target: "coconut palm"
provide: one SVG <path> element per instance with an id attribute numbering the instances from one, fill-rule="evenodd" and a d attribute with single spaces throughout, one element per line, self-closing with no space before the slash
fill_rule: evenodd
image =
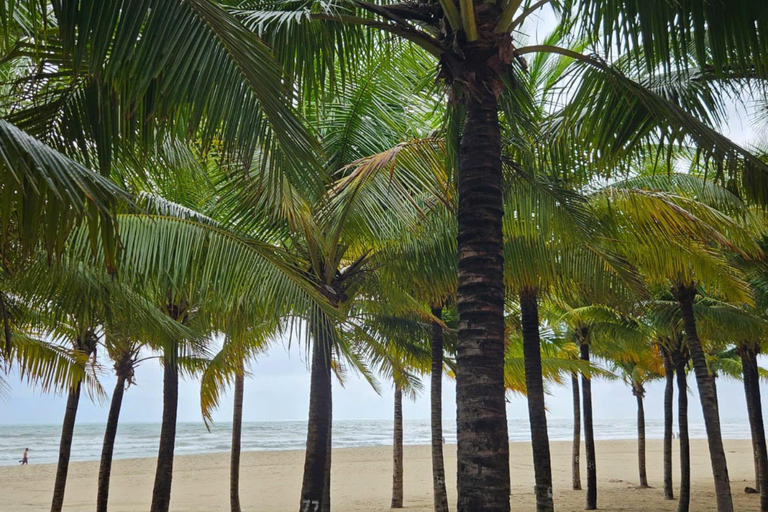
<path id="1" fill-rule="evenodd" d="M 698 202 L 683 195 L 672 193 L 665 199 L 672 208 L 681 210 L 697 221 L 686 235 L 661 241 L 655 238 L 641 254 L 632 255 L 628 258 L 637 264 L 651 282 L 671 284 L 671 291 L 680 308 L 682 321 L 695 370 L 706 424 L 719 510 L 732 510 L 732 503 L 714 390 L 709 374 L 705 352 L 697 332 L 697 325 L 694 314 L 694 299 L 698 292 L 698 287 L 705 285 L 716 287 L 720 296 L 736 301 L 751 302 L 749 291 L 742 273 L 728 263 L 722 249 L 738 251 L 746 256 L 759 254 L 759 250 L 745 230 L 725 213 L 704 202 Z M 633 218 L 630 224 L 624 224 L 635 214 L 620 207 L 622 214 L 610 216 L 615 226 L 626 225 L 639 226 L 639 219 Z M 634 202 L 660 199 L 659 185 L 665 185 L 657 179 L 655 188 L 649 184 L 648 192 L 639 192 Z M 611 198 L 605 204 L 623 201 L 627 189 L 620 185 L 608 188 L 618 193 L 610 192 Z M 717 199 L 728 195 L 727 191 L 719 190 L 713 185 L 706 185 Z M 625 242 L 623 251 L 633 250 Z M 731 205 L 739 200 L 729 199 Z M 637 186 L 640 178 L 631 183 Z M 649 226 L 653 231 L 658 228 Z"/>
<path id="2" fill-rule="evenodd" d="M 156 330 L 165 333 L 176 331 L 164 324 L 155 310 L 147 301 L 122 287 L 104 272 L 100 273 L 87 266 L 68 259 L 62 261 L 54 271 L 46 272 L 47 263 L 42 259 L 22 273 L 16 276 L 17 292 L 38 310 L 46 312 L 45 317 L 50 319 L 48 325 L 41 326 L 41 331 L 70 345 L 77 360 L 85 372 L 86 366 L 95 364 L 97 346 L 106 331 L 124 332 L 126 328 L 142 334 Z M 52 510 L 62 510 L 72 439 L 82 385 L 89 382 L 81 377 L 69 390 L 64 420 L 52 506 Z M 98 386 L 91 391 L 103 393 Z"/>
<path id="3" fill-rule="evenodd" d="M 314 5 L 278 4 L 278 14 L 264 10 L 235 12 L 257 27 L 298 84 L 298 90 L 307 95 L 325 85 L 325 77 L 335 69 L 335 60 L 346 61 L 342 69 L 354 69 L 355 58 L 363 53 L 366 29 L 397 35 L 427 51 L 440 61 L 440 76 L 465 113 L 459 162 L 459 342 L 457 380 L 459 389 L 460 461 L 474 460 L 484 471 L 471 471 L 475 464 L 460 464 L 460 511 L 486 503 L 489 510 L 507 510 L 509 489 L 507 444 L 503 384 L 503 274 L 501 134 L 498 121 L 499 95 L 510 88 L 525 66 L 518 56 L 538 52 L 570 52 L 550 45 L 513 46 L 524 20 L 548 2 L 456 2 L 445 0 L 436 5 L 374 5 L 359 1 Z M 134 5 L 117 0 L 108 8 L 54 9 L 56 27 L 60 27 L 62 50 L 76 70 L 86 69 L 79 91 L 95 88 L 105 94 L 75 95 L 71 97 L 105 98 L 106 112 L 115 112 L 106 98 L 125 100 L 124 111 L 136 113 L 131 122 L 103 124 L 124 127 L 119 141 L 154 140 L 155 129 L 146 120 L 163 119 L 163 135 L 186 122 L 201 130 L 210 142 L 218 132 L 248 160 L 266 118 L 274 126 L 275 144 L 298 169 L 312 152 L 300 124 L 286 110 L 286 85 L 263 43 L 231 15 L 208 0 L 188 0 L 172 4 L 158 0 Z M 757 29 L 764 21 L 742 11 L 722 10 L 715 13 L 695 3 L 681 10 L 670 1 L 658 7 L 653 17 L 627 0 L 614 0 L 608 6 L 585 0 L 566 11 L 560 3 L 553 3 L 559 13 L 579 20 L 578 28 L 594 40 L 604 36 L 602 48 L 643 46 L 645 66 L 652 71 L 671 60 L 688 59 L 688 41 L 694 41 L 694 58 L 721 74 L 725 68 L 764 70 Z M 693 118 L 687 118 L 621 76 L 603 61 L 574 51 L 570 56 L 607 77 L 654 114 L 664 112 L 665 125 L 683 126 L 708 154 L 718 144 L 730 160 L 745 155 Z M 68 126 L 88 127 L 89 140 L 109 141 L 94 124 L 67 122 Z M 759 196 L 764 188 L 759 174 L 751 173 L 752 194 Z M 641 138 L 627 134 L 630 141 L 656 136 L 640 129 Z M 483 348 L 485 359 L 465 356 Z M 485 325 L 481 331 L 469 330 L 466 325 Z M 387 38 L 380 38 L 376 45 L 394 44 Z M 712 23 L 722 29 L 703 33 Z M 112 144 L 101 143 L 103 155 Z M 37 45 L 49 52 L 54 45 Z M 240 99 L 246 90 L 246 109 Z M 189 40 L 198 42 L 190 52 Z"/>
<path id="4" fill-rule="evenodd" d="M 636 398 L 637 406 L 638 461 L 639 482 L 640 488 L 649 488 L 646 468 L 645 415 L 644 408 L 645 386 L 648 382 L 661 377 L 662 373 L 662 362 L 660 354 L 654 347 L 649 345 L 648 350 L 640 355 L 636 360 L 621 360 L 613 362 L 614 370 L 631 388 L 632 394 Z"/>
<path id="5" fill-rule="evenodd" d="M 261 322 L 250 317 L 247 310 L 224 320 L 225 337 L 220 350 L 209 360 L 205 361 L 201 377 L 200 401 L 203 418 L 207 426 L 212 423 L 212 411 L 219 406 L 220 391 L 230 385 L 233 387 L 234 399 L 232 430 L 232 442 L 230 462 L 230 507 L 233 512 L 239 512 L 241 508 L 239 491 L 242 424 L 245 380 L 248 362 L 267 350 L 271 339 L 281 332 L 279 321 Z"/>

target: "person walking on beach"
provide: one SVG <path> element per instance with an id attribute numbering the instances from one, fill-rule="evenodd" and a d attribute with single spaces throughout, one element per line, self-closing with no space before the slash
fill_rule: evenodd
<path id="1" fill-rule="evenodd" d="M 20 462 L 21 465 L 28 465 L 28 453 L 29 449 L 27 448 L 25 448 L 25 450 L 23 454 L 23 456 Z"/>

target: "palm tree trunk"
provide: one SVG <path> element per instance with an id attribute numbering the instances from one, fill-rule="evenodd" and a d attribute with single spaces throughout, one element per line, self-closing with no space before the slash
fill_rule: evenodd
<path id="1" fill-rule="evenodd" d="M 109 412 L 104 437 L 98 479 L 97 502 L 97 512 L 107 512 L 108 508 L 108 500 L 114 447 L 123 397 L 125 389 L 126 377 L 118 374 L 116 386 L 113 393 Z"/>
<path id="2" fill-rule="evenodd" d="M 443 330 L 441 325 L 436 322 L 432 322 L 431 343 L 431 444 L 434 504 L 434 512 L 449 512 L 446 487 L 443 450 L 442 407 L 443 346 Z M 442 315 L 442 307 L 432 307 L 432 315 L 439 319 Z"/>
<path id="3" fill-rule="evenodd" d="M 755 455 L 754 457 L 757 462 L 758 470 L 758 485 L 761 496 L 761 512 L 768 512 L 768 450 L 766 443 L 765 431 L 762 414 L 762 409 L 759 382 L 759 377 L 757 357 L 757 350 L 753 347 L 743 347 L 740 351 L 743 369 L 743 376 L 748 412 Z"/>
<path id="4" fill-rule="evenodd" d="M 633 386 L 633 394 L 635 395 L 637 403 L 637 420 L 638 442 L 638 464 L 640 487 L 645 488 L 649 487 L 647 479 L 646 462 L 646 442 L 645 425 L 644 402 L 644 395 L 645 391 L 642 386 Z"/>
<path id="5" fill-rule="evenodd" d="M 300 507 L 300 512 L 319 512 L 323 510 L 324 504 L 327 500 L 326 493 L 326 487 L 329 468 L 329 438 L 331 426 L 330 412 L 331 398 L 331 326 L 326 322 L 322 322 L 313 329 L 313 353 L 312 357 L 310 395 L 307 441 Z"/>
<path id="6" fill-rule="evenodd" d="M 333 414 L 332 399 L 332 381 L 331 383 L 331 388 L 329 391 L 328 432 L 327 439 L 327 453 L 325 469 L 325 475 L 324 496 L 320 512 L 330 512 L 331 508 L 331 474 L 332 452 L 332 418 Z"/>
<path id="7" fill-rule="evenodd" d="M 459 197 L 458 216 L 458 286 L 457 303 L 459 316 L 456 383 L 457 421 L 457 464 L 458 512 L 508 512 L 510 507 L 509 443 L 504 382 L 504 298 L 502 220 L 503 216 L 501 150 L 497 99 L 488 86 L 477 86 L 465 101 L 465 122 L 460 147 L 458 182 Z M 487 57 L 467 54 L 468 62 L 486 61 Z"/>
<path id="8" fill-rule="evenodd" d="M 163 381 L 163 409 L 161 430 L 157 464 L 151 506 L 151 512 L 168 512 L 170 503 L 173 469 L 178 402 L 178 386 L 179 380 L 177 358 L 177 352 L 178 348 L 174 345 L 163 359 L 164 376 Z"/>
<path id="9" fill-rule="evenodd" d="M 535 291 L 529 289 L 521 291 L 520 296 L 525 376 L 535 478 L 536 512 L 554 512 L 550 450 L 548 436 L 545 401 L 542 371 L 537 295 Z"/>
<path id="10" fill-rule="evenodd" d="M 733 512 L 733 505 L 728 474 L 727 463 L 723 445 L 715 391 L 709 373 L 705 355 L 697 334 L 693 305 L 695 290 L 692 286 L 677 286 L 673 291 L 681 309 L 681 314 L 696 377 L 707 434 L 710 456 L 714 480 L 717 506 L 717 512 Z"/>
<path id="11" fill-rule="evenodd" d="M 572 459 L 572 490 L 581 490 L 580 467 L 580 452 L 581 430 L 581 413 L 580 394 L 579 379 L 577 373 L 571 374 L 572 390 L 573 414 L 573 436 Z"/>
<path id="12" fill-rule="evenodd" d="M 231 459 L 230 464 L 230 502 L 231 512 L 241 512 L 239 492 L 240 470 L 241 445 L 243 409 L 244 389 L 244 372 L 241 368 L 235 376 L 233 417 L 232 434 Z"/>
<path id="13" fill-rule="evenodd" d="M 69 391 L 62 428 L 58 462 L 51 508 L 51 512 L 60 512 L 63 506 L 71 449 L 75 424 L 81 389 L 81 382 L 78 382 L 73 389 Z"/>
<path id="14" fill-rule="evenodd" d="M 688 512 L 690 503 L 691 476 L 690 471 L 690 447 L 688 429 L 688 412 L 687 383 L 685 369 L 687 362 L 681 355 L 677 360 L 675 370 L 678 388 L 678 416 L 680 464 L 681 481 L 677 512 Z"/>
<path id="15" fill-rule="evenodd" d="M 395 384 L 394 411 L 393 459 L 393 480 L 391 508 L 403 508 L 403 428 L 402 405 L 402 389 Z"/>
<path id="16" fill-rule="evenodd" d="M 584 430 L 587 465 L 587 481 L 586 510 L 597 510 L 597 484 L 596 457 L 594 439 L 592 406 L 591 387 L 591 381 L 589 377 L 582 375 L 583 409 Z M 580 346 L 581 359 L 589 363 L 590 358 L 589 347 L 584 330 Z"/>
<path id="17" fill-rule="evenodd" d="M 667 349 L 662 349 L 665 372 L 664 415 L 663 465 L 663 478 L 664 496 L 666 500 L 674 500 L 673 481 L 672 449 L 673 419 L 674 381 L 674 367 Z"/>
<path id="18" fill-rule="evenodd" d="M 719 402 L 717 390 L 717 375 L 714 371 L 709 374 L 709 379 L 711 383 L 713 392 L 715 408 L 718 416 L 718 422 L 719 420 Z"/>
<path id="19" fill-rule="evenodd" d="M 762 492 L 760 482 L 760 475 L 758 449 L 756 440 L 753 435 L 752 438 L 753 460 L 754 471 L 755 477 L 755 490 Z"/>

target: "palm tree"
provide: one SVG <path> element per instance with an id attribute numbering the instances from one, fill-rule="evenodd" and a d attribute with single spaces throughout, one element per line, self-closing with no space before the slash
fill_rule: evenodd
<path id="1" fill-rule="evenodd" d="M 500 95 L 522 76 L 521 54 L 568 51 L 546 45 L 514 48 L 513 39 L 525 19 L 548 2 L 459 2 L 444 0 L 437 5 L 375 5 L 355 0 L 341 5 L 299 6 L 306 16 L 280 16 L 283 25 L 252 16 L 254 25 L 266 28 L 263 35 L 298 83 L 298 90 L 308 95 L 314 90 L 307 82 L 327 75 L 335 60 L 351 60 L 360 55 L 361 31 L 368 27 L 404 38 L 433 55 L 441 63 L 439 75 L 465 114 L 458 161 L 459 345 L 457 375 L 459 414 L 459 461 L 459 510 L 485 506 L 489 510 L 508 510 L 509 474 L 503 383 L 503 272 L 501 135 L 498 119 Z M 78 92 L 92 87 L 105 94 L 71 94 L 72 98 L 103 97 L 105 113 L 133 112 L 130 122 L 102 124 L 130 128 L 119 141 L 152 140 L 193 119 L 185 133 L 201 127 L 208 144 L 221 132 L 247 161 L 265 119 L 273 124 L 275 145 L 297 169 L 313 155 L 300 123 L 291 115 L 284 97 L 293 80 L 284 80 L 262 41 L 225 10 L 206 0 L 188 0 L 172 3 L 155 0 L 123 9 L 121 0 L 114 0 L 107 8 L 53 9 L 65 56 L 70 56 L 73 68 L 94 70 L 78 83 Z M 584 0 L 562 15 L 580 20 L 579 26 L 592 41 L 604 36 L 603 48 L 643 46 L 645 67 L 654 71 L 660 64 L 689 58 L 687 43 L 694 40 L 694 57 L 721 75 L 724 69 L 763 71 L 757 26 L 763 26 L 763 13 L 746 15 L 740 11 L 707 9 L 695 2 L 682 8 L 669 1 L 658 7 L 654 17 L 625 0 L 613 0 L 608 6 Z M 706 152 L 732 158 L 744 154 L 693 118 L 665 114 L 664 127 L 681 123 Z M 569 55 L 621 85 L 621 91 L 655 113 L 671 111 L 654 96 L 630 83 L 600 60 L 575 52 Z M 94 123 L 75 123 L 64 117 L 64 125 L 89 127 L 71 140 L 99 140 L 102 155 L 109 155 L 112 142 Z M 634 141 L 657 137 L 643 126 L 636 130 L 613 130 Z M 43 130 L 47 125 L 27 113 L 18 118 Z M 305 24 L 320 22 L 325 30 L 307 32 Z M 752 171 L 750 183 L 763 184 L 759 174 Z M 147 120 L 165 119 L 158 131 Z M 107 99 L 119 98 L 125 105 L 112 105 Z M 759 197 L 764 187 L 755 186 L 751 193 Z M 701 33 L 712 24 L 724 29 Z M 278 19 L 260 8 L 263 18 Z M 714 151 L 713 144 L 728 149 L 722 153 Z M 57 45 L 39 45 L 47 52 Z M 626 150 L 625 144 L 614 144 L 610 147 Z M 238 100 L 246 90 L 245 106 Z M 765 168 L 750 160 L 752 168 Z M 123 85 L 134 77 L 130 89 Z M 666 132 L 680 133 L 676 126 Z M 197 43 L 190 52 L 190 39 Z M 89 110 L 70 108 L 75 113 Z"/>
<path id="2" fill-rule="evenodd" d="M 694 314 L 694 300 L 700 285 L 707 283 L 718 287 L 721 295 L 737 301 L 750 302 L 749 292 L 740 271 L 731 266 L 722 253 L 707 247 L 713 245 L 743 253 L 746 257 L 758 254 L 759 250 L 744 230 L 724 213 L 705 203 L 692 200 L 678 193 L 668 196 L 672 206 L 688 212 L 698 225 L 686 230 L 685 238 L 658 240 L 649 245 L 653 250 L 630 257 L 652 281 L 671 283 L 671 292 L 680 309 L 682 322 L 695 371 L 706 425 L 719 512 L 732 511 L 732 503 L 727 468 L 720 430 L 714 386 L 709 374 L 705 352 L 697 332 L 697 324 Z M 645 195 L 659 194 L 659 188 L 670 185 L 658 179 L 652 184 L 645 182 L 651 189 Z M 718 198 L 729 195 L 727 191 L 718 189 L 710 184 L 699 188 L 706 188 Z M 616 226 L 622 225 L 631 215 L 629 211 L 624 219 L 613 216 Z M 736 211 L 738 200 L 729 199 L 731 211 Z M 657 258 L 658 251 L 663 249 L 664 259 Z M 627 182 L 638 186 L 642 179 Z"/>
<path id="3" fill-rule="evenodd" d="M 573 430 L 572 453 L 572 490 L 581 490 L 580 463 L 581 419 L 580 391 L 578 374 L 574 373 L 571 377 L 572 400 L 573 406 Z"/>
<path id="4" fill-rule="evenodd" d="M 664 427 L 663 450 L 663 486 L 665 499 L 670 500 L 674 499 L 673 481 L 672 472 L 672 454 L 673 420 L 674 380 L 674 364 L 668 350 L 663 345 L 659 345 L 664 359 L 665 387 L 664 400 Z"/>
<path id="5" fill-rule="evenodd" d="M 434 512 L 449 512 L 446 487 L 443 450 L 442 403 L 443 355 L 443 327 L 434 320 L 431 325 L 431 337 L 430 341 L 431 353 L 430 420 L 431 428 L 431 447 L 433 478 Z M 434 305 L 431 310 L 433 316 L 437 319 L 442 319 L 443 307 Z"/>
<path id="6" fill-rule="evenodd" d="M 213 422 L 212 411 L 219 406 L 220 391 L 231 385 L 233 389 L 234 397 L 232 431 L 232 442 L 230 460 L 230 507 L 232 512 L 241 512 L 240 495 L 240 463 L 244 390 L 247 362 L 268 350 L 270 338 L 281 332 L 280 322 L 266 321 L 251 318 L 248 311 L 240 311 L 225 319 L 221 327 L 226 332 L 221 350 L 209 360 L 203 361 L 204 368 L 202 372 L 200 394 L 201 412 L 207 428 Z"/>
<path id="7" fill-rule="evenodd" d="M 678 389 L 678 434 L 680 454 L 680 488 L 677 512 L 688 512 L 689 508 L 691 492 L 690 457 L 690 447 L 688 429 L 688 412 L 686 367 L 689 359 L 689 354 L 680 337 L 677 341 L 677 348 L 672 352 Z"/>
<path id="8" fill-rule="evenodd" d="M 645 415 L 644 408 L 645 384 L 650 381 L 661 377 L 662 366 L 661 356 L 654 346 L 649 345 L 648 350 L 640 354 L 639 358 L 628 360 L 621 360 L 613 361 L 614 371 L 619 373 L 622 378 L 631 388 L 632 394 L 636 398 L 637 406 L 638 457 L 639 484 L 641 488 L 648 488 L 646 465 Z"/>
<path id="9" fill-rule="evenodd" d="M 140 345 L 136 343 L 126 342 L 127 343 L 107 344 L 110 355 L 114 362 L 114 368 L 117 379 L 111 400 L 105 431 L 99 471 L 97 491 L 97 512 L 107 512 L 108 505 L 109 488 L 114 447 L 123 397 L 126 388 L 134 383 L 134 373 L 138 360 Z M 108 341 L 112 341 L 110 337 L 106 337 Z"/>
<path id="10" fill-rule="evenodd" d="M 589 305 L 578 307 L 571 306 L 561 298 L 552 310 L 558 314 L 556 321 L 565 324 L 567 331 L 579 349 L 579 356 L 582 361 L 589 363 L 596 356 L 606 360 L 628 364 L 637 364 L 647 351 L 647 329 L 633 316 L 613 307 L 604 305 Z M 585 446 L 587 462 L 587 509 L 595 509 L 597 505 L 597 471 L 592 414 L 591 383 L 590 375 L 581 372 L 581 384 L 583 400 L 583 415 Z M 628 305 L 625 297 L 623 307 Z"/>
<path id="11" fill-rule="evenodd" d="M 760 390 L 759 383 L 760 377 L 757 356 L 760 352 L 760 343 L 747 342 L 739 345 L 737 350 L 741 359 L 743 370 L 743 379 L 745 392 L 756 466 L 756 484 L 761 493 L 761 510 L 768 510 L 766 486 L 768 486 L 768 453 L 766 449 L 765 432 L 762 414 L 762 406 L 760 400 Z"/>
<path id="12" fill-rule="evenodd" d="M 69 392 L 62 427 L 58 460 L 51 508 L 51 512 L 60 512 L 63 507 L 64 495 L 65 491 L 74 430 L 82 383 L 78 381 Z M 87 327 L 82 334 L 78 334 L 73 340 L 73 349 L 75 354 L 84 364 L 94 355 L 98 338 L 92 327 Z"/>

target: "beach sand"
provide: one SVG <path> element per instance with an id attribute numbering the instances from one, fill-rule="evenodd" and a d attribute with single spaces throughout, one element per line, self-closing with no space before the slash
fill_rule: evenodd
<path id="1" fill-rule="evenodd" d="M 608 511 L 675 511 L 675 502 L 662 499 L 662 444 L 658 440 L 648 441 L 648 475 L 651 489 L 637 489 L 636 441 L 597 441 L 598 477 L 598 509 Z M 333 451 L 332 503 L 334 512 L 376 512 L 389 510 L 392 475 L 391 447 L 337 449 Z M 298 508 L 303 462 L 303 451 L 244 452 L 241 473 L 241 502 L 244 511 L 295 512 Z M 177 512 L 229 511 L 229 453 L 177 456 L 175 463 L 171 509 Z M 0 509 L 4 512 L 49 510 L 55 471 L 55 464 L 0 467 Z M 145 511 L 149 509 L 155 466 L 154 458 L 115 460 L 112 475 L 110 510 L 114 512 Z M 426 512 L 432 510 L 430 446 L 406 446 L 405 451 L 405 510 Z M 725 441 L 736 511 L 759 511 L 759 495 L 744 494 L 744 486 L 753 486 L 753 466 L 750 441 Z M 532 458 L 529 443 L 511 443 L 512 511 L 534 511 Z M 580 511 L 584 509 L 585 492 L 571 490 L 570 442 L 553 442 L 551 446 L 557 511 Z M 89 512 L 95 509 L 98 462 L 71 463 L 64 509 L 71 512 Z M 692 444 L 692 511 L 701 512 L 716 510 L 706 440 L 694 440 Z M 455 501 L 456 446 L 447 445 L 445 449 L 449 499 Z M 675 445 L 675 492 L 679 483 L 676 449 Z M 582 466 L 582 486 L 587 483 Z"/>

